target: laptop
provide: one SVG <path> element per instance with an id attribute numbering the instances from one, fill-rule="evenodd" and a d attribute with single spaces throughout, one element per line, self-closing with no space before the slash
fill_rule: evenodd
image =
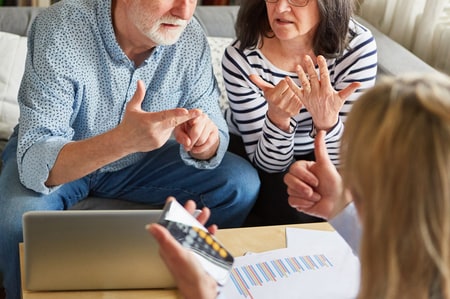
<path id="1" fill-rule="evenodd" d="M 64 211 L 34 211 L 25 213 L 23 217 L 24 259 L 24 284 L 26 289 L 32 291 L 91 290 L 175 288 L 175 282 L 159 255 L 159 245 L 145 228 L 146 224 L 158 222 L 163 210 L 66 210 Z"/>

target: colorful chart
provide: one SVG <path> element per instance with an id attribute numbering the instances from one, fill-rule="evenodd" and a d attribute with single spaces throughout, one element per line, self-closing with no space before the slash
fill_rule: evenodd
<path id="1" fill-rule="evenodd" d="M 256 264 L 234 267 L 230 275 L 230 279 L 240 295 L 244 298 L 252 298 L 251 289 L 268 283 L 277 281 L 288 277 L 294 274 L 301 273 L 307 271 L 316 271 L 325 268 L 333 267 L 333 265 L 324 254 L 319 254 L 315 255 L 307 256 L 288 257 L 281 259 L 272 260 Z"/>

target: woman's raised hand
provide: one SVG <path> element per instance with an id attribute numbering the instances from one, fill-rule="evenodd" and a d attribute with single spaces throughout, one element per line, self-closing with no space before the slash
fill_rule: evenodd
<path id="1" fill-rule="evenodd" d="M 275 86 L 265 81 L 258 75 L 253 74 L 249 76 L 250 80 L 264 92 L 264 96 L 268 104 L 268 108 L 267 115 L 272 123 L 274 123 L 277 127 L 286 132 L 290 132 L 290 121 L 291 117 L 298 114 L 303 105 L 299 98 L 290 87 L 285 79 L 281 81 Z"/>
<path id="2" fill-rule="evenodd" d="M 302 66 L 298 65 L 296 70 L 302 87 L 297 86 L 289 77 L 286 81 L 290 88 L 296 95 L 311 115 L 315 126 L 317 130 L 323 130 L 328 131 L 337 123 L 340 111 L 345 101 L 361 84 L 358 82 L 352 82 L 344 89 L 340 91 L 336 91 L 331 84 L 327 63 L 324 57 L 319 55 L 317 61 L 319 68 L 319 75 L 317 74 L 312 58 L 307 55 L 304 60 L 304 64 L 305 70 Z"/>

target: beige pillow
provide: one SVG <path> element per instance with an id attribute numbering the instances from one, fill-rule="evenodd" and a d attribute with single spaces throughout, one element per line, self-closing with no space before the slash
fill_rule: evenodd
<path id="1" fill-rule="evenodd" d="M 207 37 L 211 50 L 211 54 L 214 73 L 218 82 L 219 87 L 221 92 L 221 95 L 219 101 L 220 106 L 223 112 L 228 106 L 228 101 L 222 74 L 222 65 L 221 67 L 222 57 L 226 47 L 231 44 L 233 40 L 232 38 L 216 37 Z"/>
<path id="2" fill-rule="evenodd" d="M 27 38 L 25 37 L 5 32 L 0 32 L 0 139 L 8 139 L 18 121 L 19 115 L 19 109 L 17 100 L 17 96 L 25 65 L 27 46 Z"/>

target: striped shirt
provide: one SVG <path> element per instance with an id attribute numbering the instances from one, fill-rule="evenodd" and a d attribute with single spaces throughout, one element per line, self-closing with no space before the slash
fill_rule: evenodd
<path id="1" fill-rule="evenodd" d="M 276 85 L 287 76 L 291 77 L 296 83 L 300 85 L 297 74 L 279 69 L 266 59 L 259 49 L 251 49 L 239 50 L 239 41 L 235 41 L 232 45 L 228 46 L 224 54 L 222 63 L 224 79 L 229 101 L 229 108 L 224 112 L 230 132 L 242 137 L 248 157 L 256 166 L 268 172 L 284 172 L 297 156 L 309 154 L 314 150 L 313 126 L 312 117 L 306 109 L 302 108 L 298 114 L 291 118 L 291 133 L 287 133 L 274 125 L 266 115 L 268 107 L 262 91 L 249 78 L 249 74 L 257 74 L 266 81 Z M 353 103 L 363 91 L 371 87 L 375 84 L 377 69 L 377 53 L 376 44 L 371 32 L 353 19 L 350 22 L 349 35 L 351 39 L 349 47 L 340 57 L 333 59 L 327 59 L 330 81 L 334 89 L 338 91 L 343 89 L 353 82 L 361 82 L 361 87 L 346 100 L 339 114 L 339 121 L 327 134 L 326 138 L 327 150 L 334 164 L 339 166 L 339 143 L 343 132 L 345 119 Z"/>

